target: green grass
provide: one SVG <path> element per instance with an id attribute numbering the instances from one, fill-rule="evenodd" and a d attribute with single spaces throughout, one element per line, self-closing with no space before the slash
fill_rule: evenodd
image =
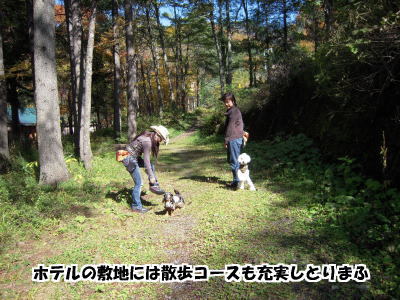
<path id="1" fill-rule="evenodd" d="M 95 283 L 31 283 L 31 268 L 40 263 L 48 265 L 57 263 L 68 264 L 150 264 L 173 263 L 206 264 L 211 269 L 221 269 L 226 264 L 294 263 L 303 267 L 307 264 L 346 263 L 364 263 L 378 272 L 380 267 L 372 265 L 373 260 L 360 254 L 341 231 L 326 224 L 320 214 L 323 210 L 308 205 L 314 194 L 312 187 L 292 181 L 283 183 L 283 179 L 290 177 L 259 167 L 261 159 L 254 156 L 252 176 L 258 191 L 230 191 L 223 186 L 231 180 L 222 139 L 215 137 L 205 137 L 195 134 L 172 141 L 170 145 L 161 147 L 157 170 L 157 174 L 163 188 L 168 191 L 178 189 L 185 197 L 187 205 L 182 209 L 175 211 L 172 216 L 164 215 L 160 196 L 146 194 L 144 205 L 153 209 L 143 216 L 129 211 L 130 192 L 133 182 L 123 166 L 115 161 L 114 153 L 108 146 L 100 145 L 93 162 L 93 170 L 87 172 L 76 160 L 69 160 L 68 165 L 72 178 L 55 189 L 48 189 L 37 187 L 29 170 L 25 174 L 24 189 L 32 189 L 32 195 L 20 194 L 23 200 L 20 204 L 9 199 L 2 200 L 0 218 L 2 241 L 0 256 L 0 298 L 26 298 L 122 299 L 162 299 L 167 298 L 192 299 L 196 298 L 209 299 L 222 298 L 281 299 L 373 297 L 382 293 L 379 289 L 379 273 L 373 273 L 373 280 L 368 284 L 319 282 L 314 284 L 303 283 L 277 284 L 245 283 L 227 283 L 221 278 L 212 278 L 209 282 L 184 284 L 124 283 L 103 284 Z M 245 150 L 257 154 L 257 143 Z M 16 192 L 0 188 L 4 195 Z"/>

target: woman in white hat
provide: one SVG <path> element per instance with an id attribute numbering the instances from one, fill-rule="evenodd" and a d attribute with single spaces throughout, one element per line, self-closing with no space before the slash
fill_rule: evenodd
<path id="1" fill-rule="evenodd" d="M 135 184 L 132 191 L 132 211 L 141 213 L 145 213 L 149 210 L 143 207 L 140 198 L 142 180 L 139 167 L 144 167 L 148 176 L 150 187 L 150 191 L 157 194 L 164 194 L 164 191 L 160 187 L 156 177 L 154 165 L 150 161 L 150 156 L 157 158 L 159 150 L 159 146 L 162 141 L 168 144 L 169 140 L 169 132 L 164 126 L 158 125 L 160 126 L 150 126 L 151 130 L 143 132 L 136 136 L 130 144 L 125 148 L 130 154 L 122 161 L 127 170 L 131 175 Z"/>

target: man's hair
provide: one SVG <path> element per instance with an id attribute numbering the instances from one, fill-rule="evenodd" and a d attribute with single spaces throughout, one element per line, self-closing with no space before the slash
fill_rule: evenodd
<path id="1" fill-rule="evenodd" d="M 221 98 L 219 99 L 224 102 L 226 100 L 231 100 L 233 102 L 234 106 L 237 106 L 236 100 L 234 94 L 230 92 L 226 92 L 228 93 L 223 94 Z"/>

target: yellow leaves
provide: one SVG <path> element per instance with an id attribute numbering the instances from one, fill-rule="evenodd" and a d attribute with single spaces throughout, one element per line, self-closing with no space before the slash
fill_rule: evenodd
<path id="1" fill-rule="evenodd" d="M 38 166 L 38 161 L 32 161 L 34 162 L 27 163 L 25 167 L 31 169 L 37 168 Z"/>
<path id="2" fill-rule="evenodd" d="M 81 174 L 78 174 L 73 177 L 73 181 L 77 182 L 78 183 L 82 183 L 84 178 L 83 177 Z"/>
<path id="3" fill-rule="evenodd" d="M 16 64 L 9 68 L 5 70 L 6 75 L 6 78 L 15 76 L 20 77 L 31 76 L 32 74 L 32 69 L 30 57 L 27 56 L 20 61 Z"/>
<path id="4" fill-rule="evenodd" d="M 72 157 L 68 157 L 70 158 L 66 158 L 65 161 L 66 163 L 77 162 L 77 159 L 76 159 Z"/>
<path id="5" fill-rule="evenodd" d="M 305 40 L 301 40 L 299 43 L 299 46 L 309 51 L 310 52 L 312 52 L 314 49 L 314 43 L 310 41 Z"/>

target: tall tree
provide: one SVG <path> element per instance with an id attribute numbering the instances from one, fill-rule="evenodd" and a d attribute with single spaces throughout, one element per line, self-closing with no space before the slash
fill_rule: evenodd
<path id="1" fill-rule="evenodd" d="M 249 64 L 249 85 L 250 87 L 254 86 L 255 81 L 254 77 L 254 71 L 252 53 L 251 37 L 250 30 L 250 24 L 248 8 L 248 0 L 242 0 L 243 9 L 245 13 L 245 23 L 247 38 L 246 42 L 246 46 L 248 54 Z"/>
<path id="2" fill-rule="evenodd" d="M 282 2 L 282 12 L 283 30 L 283 48 L 285 52 L 288 50 L 288 28 L 287 24 L 288 12 L 288 5 L 287 1 L 289 0 L 281 0 Z"/>
<path id="3" fill-rule="evenodd" d="M 7 97 L 8 97 L 11 108 L 12 122 L 11 126 L 13 139 L 18 140 L 20 139 L 21 135 L 21 126 L 19 118 L 19 114 L 20 104 L 19 95 L 17 90 L 18 86 L 16 75 L 11 77 L 6 79 L 7 85 Z"/>
<path id="4" fill-rule="evenodd" d="M 2 28 L 2 21 L 3 17 L 0 11 L 0 156 L 7 158 L 9 157 L 8 137 L 7 114 L 7 102 L 6 87 L 4 67 L 3 56 Z"/>
<path id="5" fill-rule="evenodd" d="M 133 27 L 133 9 L 131 0 L 125 0 L 124 4 L 125 20 L 126 41 L 127 57 L 127 84 L 128 106 L 128 142 L 132 141 L 136 134 L 137 127 L 136 118 L 138 99 L 139 94 L 138 94 L 136 65 L 137 55 L 134 47 L 135 37 Z"/>
<path id="6" fill-rule="evenodd" d="M 220 46 L 222 59 L 223 69 L 223 77 L 226 84 L 227 60 L 227 43 L 224 32 L 224 26 L 223 17 L 224 19 L 223 12 L 224 0 L 218 0 L 217 2 L 219 15 L 218 13 L 218 35 Z"/>
<path id="7" fill-rule="evenodd" d="M 85 59 L 85 66 L 84 68 L 85 72 L 84 76 L 83 93 L 81 109 L 80 140 L 80 158 L 83 162 L 86 169 L 91 169 L 92 165 L 92 154 L 90 142 L 91 109 L 91 99 L 92 71 L 93 51 L 94 45 L 94 41 L 96 18 L 97 5 L 97 1 L 93 0 L 91 6 L 91 10 L 92 12 L 89 21 L 88 37 L 86 54 Z"/>
<path id="8" fill-rule="evenodd" d="M 153 4 L 154 6 L 157 24 L 157 26 L 159 33 L 160 43 L 162 51 L 164 66 L 165 71 L 167 75 L 168 84 L 170 101 L 175 104 L 175 96 L 172 84 L 171 76 L 171 72 L 169 67 L 168 64 L 168 59 L 165 44 L 164 31 L 160 21 L 159 8 L 157 2 L 157 0 L 153 0 Z"/>
<path id="9" fill-rule="evenodd" d="M 143 59 L 144 58 L 140 57 L 140 82 L 142 86 L 143 91 L 143 95 L 145 100 L 144 102 L 142 101 L 143 106 L 143 110 L 147 112 L 148 116 L 152 114 L 151 103 L 151 99 L 148 92 L 146 82 L 146 77 L 144 69 L 144 64 Z M 151 93 L 151 89 L 149 89 L 150 91 Z"/>
<path id="10" fill-rule="evenodd" d="M 232 33 L 230 15 L 230 0 L 225 0 L 226 17 L 227 31 L 227 39 L 226 60 L 226 84 L 231 86 L 232 82 L 232 48 L 231 44 L 232 38 Z"/>
<path id="11" fill-rule="evenodd" d="M 67 180 L 69 176 L 63 154 L 63 147 L 61 141 L 60 114 L 58 99 L 57 79 L 55 53 L 55 29 L 54 6 L 54 0 L 43 0 L 41 1 L 34 1 L 33 11 L 34 17 L 34 38 L 35 90 L 34 94 L 37 111 L 37 126 L 40 174 L 40 183 L 45 184 L 55 184 Z"/>
<path id="12" fill-rule="evenodd" d="M 186 105 L 185 101 L 186 95 L 185 91 L 184 72 L 183 58 L 182 47 L 182 20 L 181 15 L 177 13 L 177 8 L 180 3 L 173 2 L 174 13 L 175 35 L 175 54 L 176 76 L 176 86 L 178 102 L 183 110 L 185 110 Z"/>
<path id="13" fill-rule="evenodd" d="M 333 0 L 325 0 L 323 1 L 323 5 L 325 20 L 325 32 L 326 38 L 329 38 L 329 35 L 331 30 L 333 19 Z"/>
<path id="14" fill-rule="evenodd" d="M 224 94 L 225 88 L 225 80 L 224 76 L 225 72 L 224 69 L 224 65 L 220 40 L 218 38 L 215 24 L 213 10 L 214 12 L 214 6 L 212 2 L 212 0 L 210 4 L 209 17 L 210 23 L 214 42 L 217 54 L 218 60 L 218 67 L 219 65 L 218 72 L 219 70 L 220 87 L 221 95 Z"/>
<path id="15" fill-rule="evenodd" d="M 119 6 L 118 4 L 118 0 L 112 0 L 112 11 L 113 33 L 113 48 L 114 70 L 114 88 L 113 92 L 114 104 L 114 133 L 116 138 L 119 138 L 121 133 L 121 114 L 120 93 L 120 87 L 121 83 L 120 76 L 121 70 L 119 49 L 120 49 L 119 41 L 118 20 L 118 10 Z"/>
<path id="16" fill-rule="evenodd" d="M 83 68 L 83 63 L 82 40 L 83 30 L 81 21 L 80 0 L 65 0 L 66 19 L 67 25 L 71 71 L 72 104 L 71 107 L 73 109 L 72 113 L 74 117 L 74 137 L 75 153 L 78 157 L 80 153 L 80 136 L 79 138 L 80 130 L 80 116 L 83 91 L 83 78 L 82 74 Z"/>
<path id="17" fill-rule="evenodd" d="M 148 90 L 148 101 L 146 106 L 147 108 L 148 115 L 152 115 L 154 110 L 153 108 L 152 99 L 154 99 L 152 88 L 151 80 L 150 67 L 146 67 L 145 70 L 145 72 L 146 74 L 143 73 L 143 79 L 145 76 L 147 80 Z M 143 67 L 143 64 L 142 65 Z"/>
<path id="18" fill-rule="evenodd" d="M 160 116 L 162 116 L 163 110 L 163 100 L 161 92 L 161 86 L 159 72 L 159 67 L 157 51 L 156 45 L 156 41 L 153 37 L 151 26 L 150 17 L 150 5 L 149 5 L 145 7 L 146 13 L 146 23 L 150 49 L 152 57 L 153 66 L 153 70 L 155 74 L 157 92 L 158 108 L 158 112 Z"/>

